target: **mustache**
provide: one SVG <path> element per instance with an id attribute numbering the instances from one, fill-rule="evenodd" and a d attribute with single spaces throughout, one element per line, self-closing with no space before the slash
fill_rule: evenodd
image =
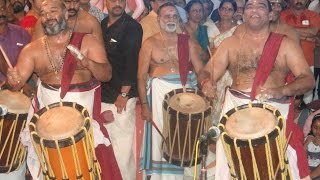
<path id="1" fill-rule="evenodd" d="M 68 12 L 76 12 L 78 11 L 74 8 L 70 8 L 72 9 L 68 9 Z"/>
<path id="2" fill-rule="evenodd" d="M 7 17 L 8 16 L 2 15 L 0 15 L 0 18 L 6 19 Z"/>
<path id="3" fill-rule="evenodd" d="M 112 8 L 113 10 L 119 8 L 120 9 L 124 9 L 120 6 L 116 6 Z"/>

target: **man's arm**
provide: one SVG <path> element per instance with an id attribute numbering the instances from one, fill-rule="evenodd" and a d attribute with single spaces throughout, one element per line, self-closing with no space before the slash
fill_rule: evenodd
<path id="1" fill-rule="evenodd" d="M 151 113 L 147 103 L 147 91 L 146 89 L 147 85 L 147 81 L 149 77 L 149 72 L 150 64 L 152 56 L 152 46 L 151 39 L 148 39 L 143 43 L 139 54 L 138 71 L 137 77 L 138 79 L 138 88 L 139 96 L 142 108 L 142 118 L 146 120 L 150 120 L 151 118 Z"/>
<path id="2" fill-rule="evenodd" d="M 87 34 L 83 39 L 81 49 L 81 53 L 85 56 L 83 57 L 85 58 L 78 62 L 83 66 L 87 68 L 97 80 L 104 82 L 106 82 L 110 80 L 112 76 L 112 69 L 107 57 L 104 47 L 101 44 L 96 38 L 96 37 L 90 34 Z"/>
<path id="3" fill-rule="evenodd" d="M 25 46 L 20 53 L 15 67 L 13 68 L 8 68 L 7 79 L 8 84 L 11 86 L 12 90 L 19 90 L 25 85 L 27 81 L 34 71 L 35 65 L 35 61 L 34 56 L 36 56 L 35 47 L 32 46 L 35 44 L 30 45 Z"/>
<path id="4" fill-rule="evenodd" d="M 34 41 L 41 37 L 45 35 L 43 28 L 41 24 L 41 19 L 38 19 L 37 23 L 36 23 L 32 33 L 32 40 L 30 41 Z"/>
<path id="5" fill-rule="evenodd" d="M 203 67 L 202 60 L 201 62 L 201 57 L 200 53 L 202 52 L 197 51 L 197 49 L 201 48 L 199 44 L 192 39 L 189 39 L 189 46 L 190 58 L 193 66 L 196 73 L 197 75 Z"/>
<path id="6" fill-rule="evenodd" d="M 290 39 L 285 37 L 282 42 L 279 52 L 285 52 L 284 56 L 286 65 L 295 77 L 294 81 L 281 87 L 271 89 L 267 89 L 265 93 L 267 93 L 271 95 L 275 98 L 281 98 L 285 96 L 292 96 L 304 94 L 306 92 L 314 88 L 315 83 L 313 75 L 309 67 L 303 54 L 303 52 L 300 46 L 296 44 L 293 40 Z M 290 49 L 290 51 L 287 50 Z"/>
<path id="7" fill-rule="evenodd" d="M 225 72 L 229 64 L 228 50 L 230 47 L 230 38 L 229 38 L 224 41 L 223 41 L 209 61 L 206 65 L 198 74 L 198 84 L 199 86 L 207 97 L 212 98 L 215 96 L 216 92 L 215 84 L 221 77 Z"/>
<path id="8" fill-rule="evenodd" d="M 121 93 L 129 93 L 130 90 L 132 86 L 136 86 L 137 82 L 138 57 L 141 45 L 142 37 L 142 29 L 140 24 L 132 23 L 130 22 L 126 28 L 127 31 L 123 38 L 124 39 L 126 40 L 124 48 L 125 50 L 125 59 L 123 73 L 123 78 L 121 90 Z M 129 97 L 125 97 L 125 98 L 120 95 L 119 94 L 114 104 L 117 108 L 118 113 L 121 113 L 124 108 L 125 111 L 128 98 Z"/>

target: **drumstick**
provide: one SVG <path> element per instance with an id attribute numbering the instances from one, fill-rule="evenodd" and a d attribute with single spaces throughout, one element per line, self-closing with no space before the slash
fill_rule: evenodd
<path id="1" fill-rule="evenodd" d="M 285 145 L 284 152 L 285 154 L 285 150 L 286 151 L 292 136 L 293 132 L 291 130 L 288 137 L 288 138 Z M 275 180 L 276 178 L 276 177 L 280 168 L 280 160 L 279 162 L 276 169 L 274 177 Z"/>
<path id="2" fill-rule="evenodd" d="M 153 120 L 152 119 L 149 121 L 159 134 L 163 139 L 165 141 L 166 141 L 165 137 L 163 135 Z"/>
<path id="3" fill-rule="evenodd" d="M 1 45 L 0 44 L 0 49 L 3 56 L 6 62 L 9 67 L 9 68 L 13 68 L 13 67 L 10 61 L 9 60 L 9 59 L 6 54 Z"/>

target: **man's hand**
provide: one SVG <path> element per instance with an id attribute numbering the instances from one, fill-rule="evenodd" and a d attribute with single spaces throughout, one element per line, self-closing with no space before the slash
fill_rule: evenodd
<path id="1" fill-rule="evenodd" d="M 121 111 L 126 111 L 126 106 L 128 99 L 128 97 L 123 97 L 120 95 L 119 94 L 115 102 L 116 103 L 114 103 L 117 108 L 117 113 L 120 114 L 123 112 Z"/>
<path id="2" fill-rule="evenodd" d="M 143 120 L 151 121 L 152 119 L 152 113 L 148 105 L 149 104 L 144 104 L 146 103 L 142 104 L 141 105 L 141 115 Z"/>
<path id="3" fill-rule="evenodd" d="M 204 95 L 210 99 L 214 99 L 216 96 L 216 85 L 214 85 L 209 81 L 208 81 L 202 84 L 202 91 Z"/>
<path id="4" fill-rule="evenodd" d="M 22 79 L 20 74 L 17 70 L 15 66 L 14 68 L 8 68 L 7 77 L 8 82 L 10 86 L 14 87 L 20 85 L 21 81 L 21 79 Z"/>
<path id="5" fill-rule="evenodd" d="M 260 89 L 260 93 L 256 95 L 256 99 L 263 102 L 263 101 L 267 101 L 265 100 L 273 98 L 276 99 L 280 99 L 284 97 L 283 90 L 284 92 L 284 87 L 272 88 L 267 89 L 263 87 Z"/>

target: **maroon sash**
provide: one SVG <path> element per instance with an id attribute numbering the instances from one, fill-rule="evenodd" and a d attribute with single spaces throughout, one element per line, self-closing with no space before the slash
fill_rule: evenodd
<path id="1" fill-rule="evenodd" d="M 282 40 L 284 36 L 280 34 L 271 32 L 265 44 L 256 72 L 255 78 L 252 87 L 250 96 L 251 100 L 254 100 L 257 92 L 257 88 L 264 85 L 271 71 L 276 59 Z"/>
<path id="2" fill-rule="evenodd" d="M 75 71 L 77 63 L 77 61 L 74 56 L 73 56 L 69 50 L 67 50 L 63 68 L 61 82 L 61 89 L 60 98 L 63 99 L 68 91 L 71 83 L 71 81 Z M 70 42 L 70 43 L 79 49 L 81 49 L 81 43 L 85 33 L 73 32 Z"/>
<path id="3" fill-rule="evenodd" d="M 185 34 L 178 34 L 178 51 L 179 67 L 180 79 L 183 86 L 185 86 L 187 81 L 188 72 L 190 71 L 192 66 L 191 61 L 189 61 L 189 45 L 188 40 L 189 42 L 189 35 Z"/>

